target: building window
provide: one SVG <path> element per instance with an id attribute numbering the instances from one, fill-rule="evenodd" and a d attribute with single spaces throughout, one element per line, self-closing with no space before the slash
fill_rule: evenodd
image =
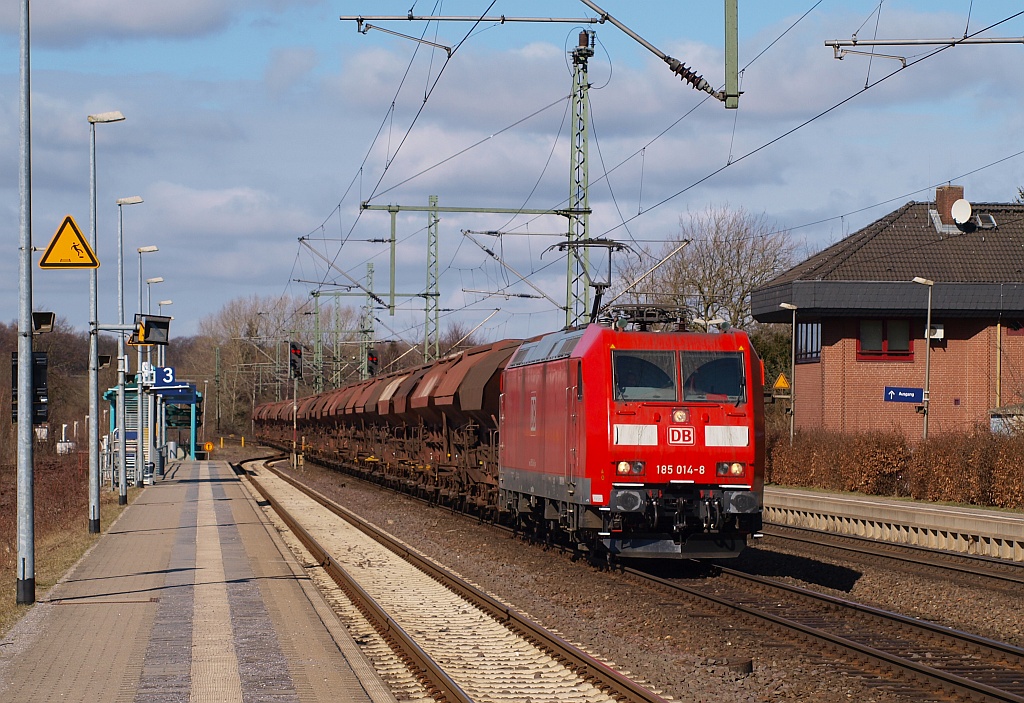
<path id="1" fill-rule="evenodd" d="M 857 349 L 857 360 L 913 361 L 913 343 L 910 337 L 910 325 L 909 320 L 890 319 L 886 320 L 877 320 L 869 319 L 860 321 L 860 328 Z"/>
<path id="2" fill-rule="evenodd" d="M 819 362 L 821 353 L 821 322 L 814 322 L 812 323 L 798 323 L 796 332 L 797 336 L 796 343 L 796 359 L 797 363 L 804 363 Z"/>

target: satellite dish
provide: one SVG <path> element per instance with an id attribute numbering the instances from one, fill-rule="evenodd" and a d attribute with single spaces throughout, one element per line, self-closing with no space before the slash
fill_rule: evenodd
<path id="1" fill-rule="evenodd" d="M 957 199 L 952 205 L 950 214 L 957 225 L 961 225 L 965 224 L 969 221 L 972 214 L 972 208 L 970 203 L 964 199 Z"/>

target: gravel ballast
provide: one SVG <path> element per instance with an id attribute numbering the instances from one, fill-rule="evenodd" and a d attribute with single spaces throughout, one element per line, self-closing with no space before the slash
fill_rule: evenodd
<path id="1" fill-rule="evenodd" d="M 676 700 L 702 702 L 799 700 L 888 702 L 911 700 L 896 683 L 863 675 L 858 667 L 776 639 L 747 624 L 725 621 L 717 614 L 662 607 L 662 595 L 538 546 L 529 544 L 436 507 L 368 485 L 339 473 L 309 465 L 298 476 L 306 483 L 498 597 L 523 610 L 540 623 L 597 656 L 649 683 L 651 687 Z M 1020 597 L 881 568 L 851 564 L 846 557 L 801 554 L 798 550 L 775 545 L 767 537 L 730 564 L 765 576 L 1020 645 L 1021 633 Z M 680 572 L 701 579 L 701 569 L 680 563 Z"/>

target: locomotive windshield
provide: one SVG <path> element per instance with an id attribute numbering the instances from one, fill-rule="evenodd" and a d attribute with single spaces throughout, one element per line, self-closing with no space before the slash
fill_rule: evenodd
<path id="1" fill-rule="evenodd" d="M 682 365 L 684 381 L 684 401 L 725 401 L 737 404 L 745 401 L 745 385 L 742 352 L 694 351 L 683 351 L 682 356 Z"/>
<path id="2" fill-rule="evenodd" d="M 653 400 L 674 401 L 678 397 L 675 353 L 671 351 L 648 351 L 633 350 L 629 351 L 612 351 L 614 394 L 615 400 Z"/>

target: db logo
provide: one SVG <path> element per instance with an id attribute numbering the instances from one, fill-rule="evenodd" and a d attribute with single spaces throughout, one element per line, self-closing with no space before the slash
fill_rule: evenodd
<path id="1" fill-rule="evenodd" d="M 668 443 L 672 445 L 694 445 L 695 441 L 694 428 L 689 426 L 675 426 L 668 428 Z"/>

